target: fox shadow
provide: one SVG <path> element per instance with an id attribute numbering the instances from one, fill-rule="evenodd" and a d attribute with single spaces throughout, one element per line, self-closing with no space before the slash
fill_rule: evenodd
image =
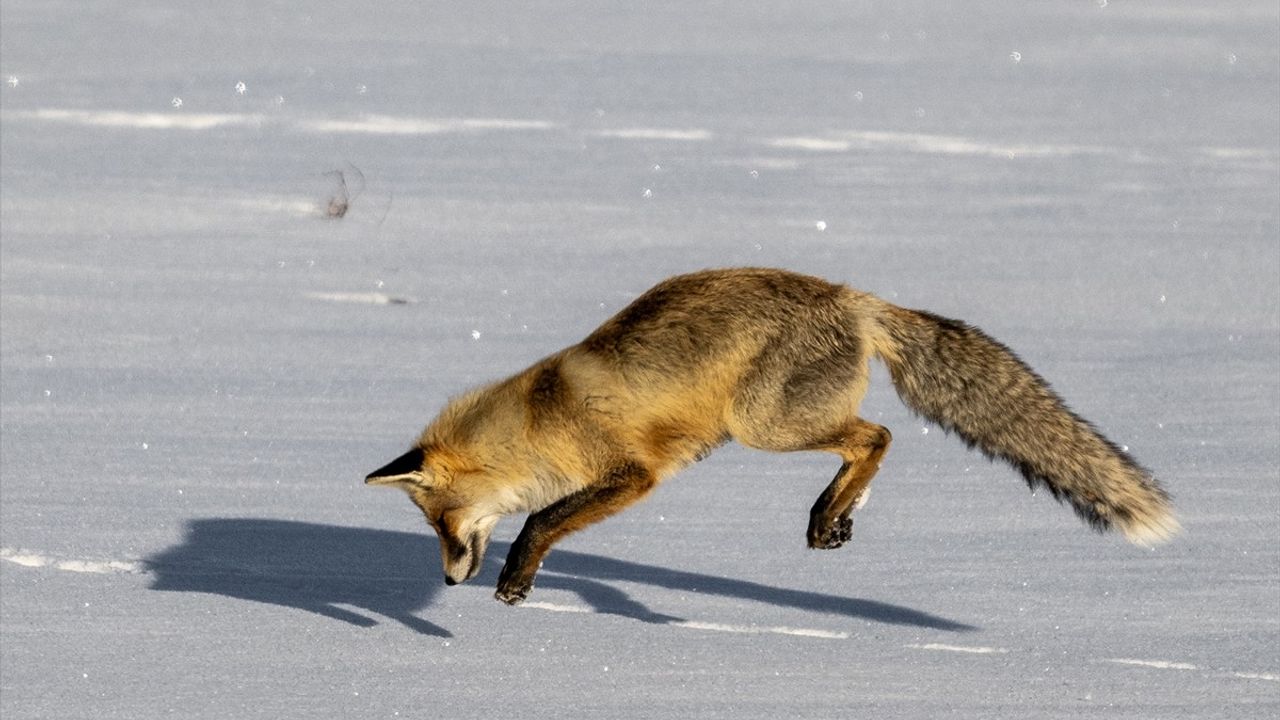
<path id="1" fill-rule="evenodd" d="M 430 606 L 443 585 L 437 569 L 439 553 L 436 540 L 428 535 L 280 520 L 215 518 L 189 521 L 183 542 L 147 559 L 153 590 L 207 593 L 304 610 L 362 627 L 375 626 L 378 621 L 351 608 L 386 617 L 423 634 L 451 637 L 450 631 L 416 614 Z M 596 611 L 654 623 L 677 622 L 681 618 L 655 613 L 608 582 L 625 581 L 693 593 L 713 594 L 870 621 L 948 631 L 968 631 L 975 627 L 905 607 L 881 602 L 785 588 L 637 563 L 556 548 L 549 554 L 537 579 L 538 587 L 572 591 Z M 510 543 L 493 541 L 485 571 L 473 581 L 492 586 Z"/>

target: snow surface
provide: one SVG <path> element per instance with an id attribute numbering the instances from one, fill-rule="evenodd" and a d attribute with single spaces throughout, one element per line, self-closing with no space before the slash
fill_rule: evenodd
<path id="1" fill-rule="evenodd" d="M 297 3 L 3 0 L 0 267 L 0 717 L 17 718 L 546 717 L 1207 718 L 1280 716 L 1280 10 L 1274 2 L 1011 2 L 711 3 Z M 807 508 L 836 468 L 828 455 L 775 456 L 729 446 L 662 487 L 646 502 L 557 546 L 523 608 L 493 602 L 492 585 L 519 520 L 503 522 L 477 581 L 445 589 L 433 535 L 400 493 L 363 487 L 362 476 L 400 452 L 447 397 L 573 342 L 660 277 L 700 267 L 749 264 L 808 271 L 979 325 L 1023 354 L 1074 406 L 1155 471 L 1175 495 L 1185 533 L 1154 551 L 1090 533 L 1063 508 L 905 412 L 879 370 L 863 411 L 897 436 L 849 547 L 827 553 L 804 549 Z"/>

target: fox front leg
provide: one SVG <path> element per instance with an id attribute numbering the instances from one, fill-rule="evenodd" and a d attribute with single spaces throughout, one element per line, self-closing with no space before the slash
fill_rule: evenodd
<path id="1" fill-rule="evenodd" d="M 564 536 L 616 513 L 643 497 L 655 486 L 656 480 L 648 469 L 634 462 L 626 462 L 616 467 L 594 484 L 567 496 L 530 516 L 513 544 L 499 576 L 495 597 L 502 602 L 513 605 L 522 602 L 532 590 L 534 578 L 543 558 L 554 543 Z"/>

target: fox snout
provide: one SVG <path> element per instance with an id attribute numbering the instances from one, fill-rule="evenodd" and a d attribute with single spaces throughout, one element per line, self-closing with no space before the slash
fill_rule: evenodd
<path id="1" fill-rule="evenodd" d="M 483 523 L 467 536 L 463 537 L 454 536 L 446 530 L 438 533 L 446 586 L 453 586 L 471 579 L 479 575 L 493 526 L 492 523 Z"/>
<path id="2" fill-rule="evenodd" d="M 441 539 L 442 553 L 444 557 L 444 577 L 446 585 L 453 586 L 471 579 L 479 574 L 483 558 L 483 552 L 477 554 L 474 541 L 467 547 L 458 547 L 450 548 L 443 538 Z"/>
<path id="3" fill-rule="evenodd" d="M 483 560 L 483 556 L 470 556 L 461 563 L 460 567 L 452 568 L 446 564 L 444 571 L 444 581 L 447 586 L 454 586 L 466 582 L 479 574 L 480 568 Z"/>

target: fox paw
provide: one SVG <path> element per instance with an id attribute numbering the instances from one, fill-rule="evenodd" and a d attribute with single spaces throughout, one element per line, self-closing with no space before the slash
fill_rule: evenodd
<path id="1" fill-rule="evenodd" d="M 533 588 L 533 578 L 519 578 L 508 572 L 505 565 L 499 577 L 495 595 L 496 599 L 508 605 L 516 605 L 525 600 Z"/>
<path id="2" fill-rule="evenodd" d="M 532 589 L 532 585 L 526 585 L 522 587 L 499 587 L 495 593 L 495 598 L 503 603 L 514 606 L 519 604 L 525 600 Z"/>
<path id="3" fill-rule="evenodd" d="M 833 549 L 841 547 L 852 538 L 852 519 L 846 516 L 837 519 L 832 523 L 824 525 L 817 522 L 812 522 L 807 534 L 808 546 L 815 549 Z"/>

